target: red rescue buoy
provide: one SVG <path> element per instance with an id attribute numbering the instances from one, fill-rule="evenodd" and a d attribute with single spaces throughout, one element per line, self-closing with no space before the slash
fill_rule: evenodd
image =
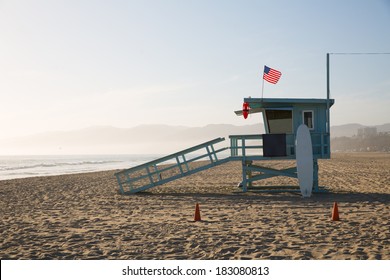
<path id="1" fill-rule="evenodd" d="M 243 105 L 243 109 L 242 111 L 244 119 L 247 119 L 249 112 L 249 104 L 246 102 L 244 102 Z"/>

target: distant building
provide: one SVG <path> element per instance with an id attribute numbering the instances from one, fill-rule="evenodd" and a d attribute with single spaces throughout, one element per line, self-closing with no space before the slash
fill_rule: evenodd
<path id="1" fill-rule="evenodd" d="M 357 137 L 362 138 L 367 138 L 378 135 L 377 134 L 377 128 L 375 127 L 362 127 L 364 128 L 359 128 L 357 132 Z"/>

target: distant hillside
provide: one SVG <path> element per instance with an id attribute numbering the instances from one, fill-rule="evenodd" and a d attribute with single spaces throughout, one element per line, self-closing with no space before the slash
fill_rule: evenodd
<path id="1" fill-rule="evenodd" d="M 227 124 L 211 124 L 203 127 L 169 126 L 170 125 L 142 125 L 130 128 L 118 128 L 110 126 L 96 126 L 78 130 L 66 131 L 57 131 L 49 132 L 23 137 L 0 140 L 0 154 L 112 154 L 164 154 L 174 152 L 180 149 L 184 149 L 203 142 L 219 137 L 224 137 L 228 140 L 228 135 L 241 134 L 261 134 L 265 132 L 262 124 L 239 126 Z M 331 127 L 331 135 L 332 139 L 339 137 L 350 137 L 357 134 L 357 130 L 364 126 L 360 124 L 349 124 Z M 377 132 L 383 132 L 390 131 L 390 123 L 377 126 Z M 226 141 L 224 145 L 228 146 L 230 142 Z"/>
<path id="2" fill-rule="evenodd" d="M 252 134 L 263 133 L 262 126 L 258 125 L 238 126 L 227 124 L 211 124 L 203 127 L 194 127 L 159 125 L 143 125 L 130 128 L 118 128 L 110 126 L 98 126 L 86 128 L 81 130 L 48 132 L 24 137 L 0 140 L 0 154 L 91 154 L 121 153 L 150 154 L 174 152 L 218 137 L 224 137 L 227 139 L 228 135 L 239 134 Z"/>

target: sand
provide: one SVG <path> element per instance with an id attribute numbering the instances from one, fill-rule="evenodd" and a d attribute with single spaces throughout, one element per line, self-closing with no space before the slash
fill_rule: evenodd
<path id="1" fill-rule="evenodd" d="M 237 185 L 241 177 L 240 162 L 232 162 L 153 189 L 146 193 L 128 196 L 120 195 L 113 171 L 68 175 L 8 180 L 0 181 L 0 259 L 7 259 L 314 259 L 390 259 L 390 154 L 363 153 L 351 154 L 334 154 L 330 160 L 319 160 L 319 184 L 328 187 L 329 193 L 315 194 L 306 200 L 296 193 L 238 193 Z M 340 221 L 331 221 L 332 202 L 338 202 Z M 194 222 L 195 203 L 199 203 L 202 222 Z M 275 178 L 263 183 L 267 184 L 284 183 L 283 179 Z M 284 161 L 271 163 L 280 168 L 289 163 Z"/>

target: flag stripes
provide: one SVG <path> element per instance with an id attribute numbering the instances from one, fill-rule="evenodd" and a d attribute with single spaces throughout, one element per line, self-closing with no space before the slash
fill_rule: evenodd
<path id="1" fill-rule="evenodd" d="M 270 83 L 275 84 L 278 82 L 281 76 L 281 72 L 277 70 L 271 68 L 267 66 L 264 66 L 264 70 L 263 79 Z"/>

